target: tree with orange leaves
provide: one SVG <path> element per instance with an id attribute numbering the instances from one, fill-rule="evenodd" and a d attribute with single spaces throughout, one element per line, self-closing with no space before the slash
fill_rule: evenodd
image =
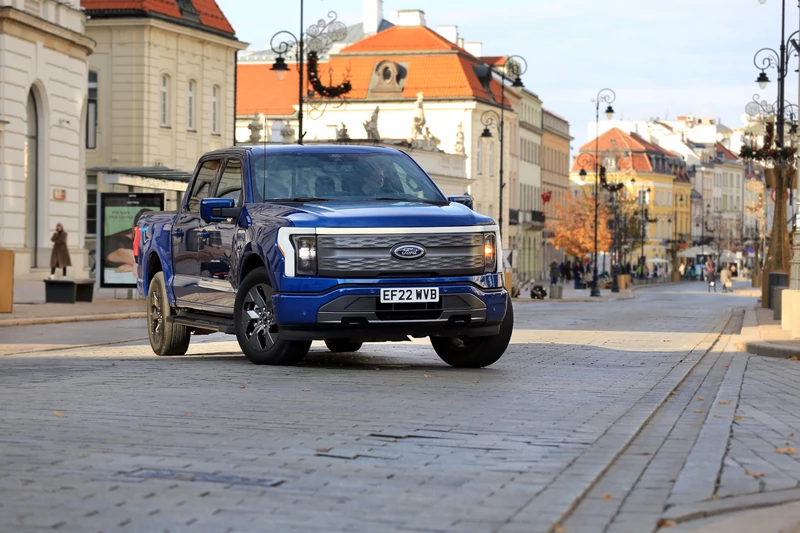
<path id="1" fill-rule="evenodd" d="M 554 234 L 552 242 L 557 249 L 562 249 L 569 255 L 582 258 L 594 252 L 594 220 L 595 209 L 594 198 L 581 190 L 577 196 L 568 195 L 564 201 L 554 205 L 557 220 L 550 220 L 545 224 Z M 598 252 L 606 251 L 610 249 L 612 238 L 609 223 L 611 212 L 605 202 L 600 202 L 598 212 Z"/>

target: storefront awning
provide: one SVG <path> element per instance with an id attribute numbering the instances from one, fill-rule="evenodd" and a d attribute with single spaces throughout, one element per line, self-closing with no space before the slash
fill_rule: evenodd
<path id="1" fill-rule="evenodd" d="M 95 172 L 103 175 L 103 182 L 107 184 L 113 184 L 158 190 L 184 191 L 191 178 L 191 173 L 162 166 L 155 166 L 151 167 L 96 167 L 88 169 L 88 172 Z"/>

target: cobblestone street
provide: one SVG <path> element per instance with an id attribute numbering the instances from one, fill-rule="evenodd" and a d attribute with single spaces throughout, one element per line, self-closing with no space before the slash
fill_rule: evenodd
<path id="1" fill-rule="evenodd" d="M 39 351 L 27 344 L 14 351 L 10 331 L 0 331 L 6 354 L 0 360 L 0 531 L 248 531 L 601 532 L 648 532 L 674 518 L 677 530 L 693 531 L 692 520 L 709 514 L 688 507 L 798 487 L 799 458 L 773 449 L 793 446 L 800 429 L 797 362 L 750 357 L 733 348 L 745 309 L 756 302 L 751 296 L 707 294 L 703 283 L 640 289 L 633 300 L 598 303 L 516 302 L 516 328 L 511 348 L 499 362 L 485 370 L 457 370 L 442 364 L 426 341 L 366 346 L 356 355 L 333 355 L 316 343 L 304 364 L 297 367 L 256 367 L 243 358 L 232 336 L 195 337 L 188 357 L 155 358 L 146 341 Z M 75 324 L 41 326 L 45 345 L 58 347 L 61 328 L 76 340 Z M 122 342 L 135 337 L 137 320 L 117 320 Z M 82 325 L 89 338 L 104 322 Z"/>

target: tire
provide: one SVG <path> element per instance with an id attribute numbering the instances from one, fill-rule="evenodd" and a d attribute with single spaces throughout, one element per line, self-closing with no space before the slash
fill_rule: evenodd
<path id="1" fill-rule="evenodd" d="M 235 300 L 234 317 L 237 341 L 246 357 L 253 363 L 259 365 L 294 365 L 300 363 L 307 353 L 311 345 L 311 341 L 289 341 L 281 338 L 274 322 L 274 311 L 272 301 L 274 291 L 270 284 L 266 269 L 262 267 L 251 271 L 245 278 L 240 286 Z"/>
<path id="2" fill-rule="evenodd" d="M 438 356 L 446 363 L 456 368 L 479 368 L 490 366 L 502 357 L 510 342 L 513 331 L 514 320 L 513 307 L 508 296 L 505 316 L 501 324 L 499 333 L 493 336 L 475 337 L 431 337 L 431 343 Z"/>
<path id="3" fill-rule="evenodd" d="M 353 342 L 346 339 L 330 339 L 325 341 L 326 345 L 331 352 L 338 353 L 350 353 L 357 352 L 362 347 L 363 343 L 359 342 Z"/>
<path id="4" fill-rule="evenodd" d="M 184 355 L 188 349 L 191 337 L 190 330 L 185 326 L 168 322 L 167 317 L 174 315 L 174 311 L 169 304 L 163 272 L 157 272 L 151 281 L 149 287 L 147 301 L 148 334 L 152 350 L 156 355 L 167 356 Z"/>

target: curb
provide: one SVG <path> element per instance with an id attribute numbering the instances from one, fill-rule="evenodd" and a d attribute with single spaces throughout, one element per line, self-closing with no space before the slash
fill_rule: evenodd
<path id="1" fill-rule="evenodd" d="M 131 319 L 147 318 L 147 312 L 133 312 L 131 313 L 117 313 L 90 315 L 43 317 L 8 319 L 4 319 L 0 320 L 0 327 L 24 326 L 33 325 L 40 325 L 66 323 Z"/>
<path id="2" fill-rule="evenodd" d="M 742 350 L 758 356 L 785 359 L 789 359 L 793 357 L 800 357 L 800 346 L 794 347 L 772 343 L 768 341 L 764 341 L 760 339 L 759 329 L 755 308 L 748 308 L 745 313 L 745 317 L 740 335 L 741 341 L 738 347 Z"/>

